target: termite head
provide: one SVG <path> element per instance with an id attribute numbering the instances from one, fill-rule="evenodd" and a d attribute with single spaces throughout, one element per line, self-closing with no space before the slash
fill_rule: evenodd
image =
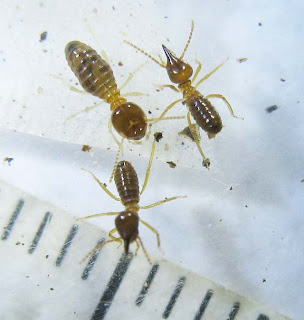
<path id="1" fill-rule="evenodd" d="M 147 128 L 147 119 L 145 114 L 141 108 L 137 105 L 131 102 L 125 102 L 116 107 L 112 113 L 111 120 L 113 125 L 116 130 L 123 138 L 127 138 L 129 140 L 141 140 L 145 136 Z"/>
<path id="2" fill-rule="evenodd" d="M 138 230 L 139 218 L 137 214 L 129 210 L 125 210 L 125 211 L 120 212 L 118 216 L 116 217 L 115 222 L 116 228 L 121 238 L 123 239 L 124 243 L 124 250 L 126 255 L 130 254 L 129 253 L 129 247 L 130 243 L 131 243 L 137 239 L 138 235 Z"/>
<path id="3" fill-rule="evenodd" d="M 192 77 L 193 71 L 192 67 L 181 59 L 180 59 L 173 55 L 171 51 L 163 45 L 162 46 L 167 58 L 167 62 L 166 69 L 169 77 L 172 82 L 177 84 L 181 84 L 187 81 Z"/>

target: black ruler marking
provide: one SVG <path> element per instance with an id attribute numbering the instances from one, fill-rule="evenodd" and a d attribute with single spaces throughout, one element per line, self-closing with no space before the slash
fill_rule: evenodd
<path id="1" fill-rule="evenodd" d="M 7 240 L 18 217 L 24 205 L 25 201 L 22 199 L 20 199 L 11 217 L 7 226 L 6 226 L 1 239 L 3 240 Z"/>
<path id="2" fill-rule="evenodd" d="M 137 298 L 135 303 L 138 307 L 139 306 L 142 304 L 147 293 L 157 272 L 159 268 L 159 264 L 157 263 L 155 264 L 154 264 L 146 280 L 145 281 L 140 293 Z"/>
<path id="3" fill-rule="evenodd" d="M 31 255 L 35 250 L 38 245 L 39 241 L 41 238 L 44 230 L 47 224 L 51 219 L 52 215 L 50 212 L 46 212 L 42 221 L 34 238 L 30 247 L 28 251 Z"/>
<path id="4" fill-rule="evenodd" d="M 91 318 L 91 320 L 103 320 L 105 317 L 107 312 L 111 305 L 121 283 L 127 271 L 133 257 L 133 253 L 128 257 L 123 253 L 115 269 L 109 282 Z"/>
<path id="5" fill-rule="evenodd" d="M 81 277 L 83 280 L 87 280 L 94 266 L 97 259 L 102 248 L 96 250 L 92 255 L 87 264 L 86 267 L 83 272 Z M 105 240 L 105 238 L 102 238 L 98 240 L 97 245 L 102 244 Z"/>
<path id="6" fill-rule="evenodd" d="M 67 253 L 68 249 L 70 246 L 74 238 L 75 237 L 78 230 L 78 225 L 74 224 L 70 230 L 70 231 L 63 246 L 59 255 L 56 260 L 56 266 L 61 266 L 63 260 Z"/>
<path id="7" fill-rule="evenodd" d="M 180 277 L 172 295 L 168 303 L 162 316 L 165 320 L 166 319 L 169 317 L 172 310 L 176 302 L 176 301 L 180 294 L 184 286 L 186 281 L 186 277 L 182 276 L 184 277 Z"/>
<path id="8" fill-rule="evenodd" d="M 200 320 L 202 317 L 209 303 L 209 302 L 213 295 L 213 290 L 211 290 L 209 289 L 206 294 L 194 318 L 194 320 Z"/>
<path id="9" fill-rule="evenodd" d="M 240 308 L 240 304 L 239 302 L 235 302 L 230 313 L 229 314 L 227 320 L 234 320 Z"/>

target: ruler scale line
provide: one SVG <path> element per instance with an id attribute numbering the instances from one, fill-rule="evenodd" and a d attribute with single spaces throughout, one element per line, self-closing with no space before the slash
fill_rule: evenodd
<path id="1" fill-rule="evenodd" d="M 170 315 L 173 308 L 184 286 L 186 281 L 186 277 L 180 277 L 172 295 L 169 301 L 162 316 L 165 319 L 167 319 Z"/>
<path id="2" fill-rule="evenodd" d="M 229 314 L 227 320 L 234 320 L 240 308 L 240 304 L 239 302 L 235 302 L 230 313 Z"/>
<path id="3" fill-rule="evenodd" d="M 140 306 L 143 302 L 147 293 L 148 292 L 154 278 L 159 268 L 159 264 L 157 263 L 153 265 L 149 274 L 146 280 L 145 281 L 141 291 L 139 295 L 136 300 L 135 304 L 138 306 Z"/>
<path id="4" fill-rule="evenodd" d="M 19 215 L 20 214 L 25 202 L 23 199 L 20 199 L 11 217 L 7 226 L 6 226 L 2 236 L 2 240 L 7 240 L 12 230 L 13 226 L 14 226 Z"/>
<path id="5" fill-rule="evenodd" d="M 97 250 L 91 255 L 91 257 L 88 262 L 85 269 L 84 270 L 81 277 L 83 280 L 87 280 L 92 270 L 99 255 L 102 248 L 101 248 Z M 105 240 L 105 238 L 102 238 L 98 240 L 97 245 L 98 245 L 104 242 Z"/>
<path id="6" fill-rule="evenodd" d="M 61 266 L 63 260 L 67 253 L 68 249 L 70 246 L 74 238 L 75 237 L 78 230 L 78 225 L 74 224 L 70 230 L 70 231 L 63 246 L 59 255 L 56 260 L 56 266 Z"/>
<path id="7" fill-rule="evenodd" d="M 50 212 L 46 212 L 42 221 L 34 238 L 30 247 L 28 251 L 29 254 L 32 254 L 35 250 L 36 249 L 41 238 L 44 230 L 47 224 L 51 219 L 52 215 Z"/>
<path id="8" fill-rule="evenodd" d="M 213 295 L 213 290 L 208 289 L 206 294 L 199 308 L 199 309 L 194 318 L 194 320 L 200 320 L 202 317 Z"/>
<path id="9" fill-rule="evenodd" d="M 98 304 L 90 320 L 103 320 L 105 317 L 107 312 L 110 307 L 122 281 L 124 277 L 133 258 L 133 253 L 128 257 L 123 253 L 116 267 Z"/>

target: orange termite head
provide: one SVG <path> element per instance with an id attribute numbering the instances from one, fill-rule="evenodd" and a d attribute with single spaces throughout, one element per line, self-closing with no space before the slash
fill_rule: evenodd
<path id="1" fill-rule="evenodd" d="M 139 218 L 137 214 L 129 210 L 126 210 L 119 213 L 115 220 L 115 225 L 118 232 L 121 238 L 123 239 L 124 243 L 124 250 L 126 255 L 130 254 L 129 253 L 129 247 L 130 243 L 131 243 L 137 239 L 138 235 L 138 230 Z"/>
<path id="2" fill-rule="evenodd" d="M 167 63 L 166 68 L 168 75 L 170 79 L 173 83 L 180 84 L 184 83 L 190 79 L 193 73 L 193 70 L 191 66 L 182 60 L 173 55 L 171 51 L 163 45 L 162 46 L 167 58 Z"/>

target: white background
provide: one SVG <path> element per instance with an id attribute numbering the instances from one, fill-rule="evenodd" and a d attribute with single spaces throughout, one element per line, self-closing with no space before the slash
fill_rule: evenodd
<path id="1" fill-rule="evenodd" d="M 17 134 L 4 130 L 1 136 L 1 157 L 14 157 L 10 167 L 4 162 L 0 169 L 1 178 L 79 216 L 99 212 L 117 210 L 121 207 L 106 196 L 88 175 L 81 171 L 81 167 L 92 169 L 103 181 L 107 181 L 113 166 L 116 147 L 107 129 L 107 123 L 110 115 L 109 106 L 104 104 L 90 113 L 80 115 L 64 125 L 64 120 L 70 115 L 99 100 L 93 97 L 73 92 L 50 74 L 60 75 L 74 85 L 76 81 L 65 60 L 64 49 L 67 42 L 76 39 L 87 43 L 98 50 L 103 49 L 108 54 L 118 85 L 122 84 L 127 75 L 148 59 L 122 42 L 124 38 L 134 42 L 153 55 L 161 54 L 161 43 L 165 44 L 179 55 L 188 36 L 192 17 L 195 22 L 194 36 L 185 58 L 193 66 L 196 54 L 203 64 L 202 74 L 211 70 L 226 58 L 230 58 L 224 66 L 199 88 L 203 94 L 221 93 L 230 101 L 236 114 L 245 117 L 244 121 L 234 119 L 221 101 L 214 100 L 214 104 L 221 115 L 225 126 L 216 139 L 209 140 L 201 131 L 203 149 L 212 162 L 210 172 L 203 168 L 196 146 L 189 140 L 176 134 L 186 126 L 186 120 L 159 123 L 153 130 L 163 131 L 164 137 L 157 146 L 156 155 L 159 160 L 153 164 L 150 181 L 141 203 L 147 204 L 169 196 L 187 194 L 188 198 L 158 207 L 144 214 L 147 221 L 157 228 L 161 235 L 163 252 L 165 258 L 183 267 L 194 271 L 238 293 L 267 305 L 288 316 L 300 319 L 302 314 L 303 262 L 303 220 L 302 216 L 304 179 L 303 160 L 303 41 L 303 5 L 295 1 L 157 1 L 80 1 L 37 1 L 26 4 L 18 1 L 1 1 L 0 71 L 0 126 L 4 128 L 79 145 L 69 145 Z M 149 60 L 124 91 L 145 91 L 149 96 L 131 99 L 156 116 L 169 104 L 181 96 L 169 90 L 156 92 L 154 84 L 168 83 L 165 71 Z M 151 143 L 146 141 L 140 148 L 126 143 L 125 159 L 132 161 L 142 182 Z M 149 231 L 142 230 L 148 251 L 156 251 L 155 240 Z M 186 115 L 185 105 L 178 105 L 171 111 L 171 115 Z M 112 218 L 104 218 L 104 222 L 97 221 L 107 231 L 113 226 Z M 98 40 L 97 44 L 87 29 L 83 19 L 86 17 Z M 93 146 L 93 154 L 80 152 L 82 143 Z M 279 108 L 272 113 L 266 113 L 265 108 L 276 104 Z M 40 33 L 48 31 L 47 39 L 39 43 Z M 165 161 L 174 161 L 178 166 L 174 169 L 170 169 Z M 244 57 L 249 59 L 241 64 L 235 60 Z M 99 167 L 93 168 L 93 161 L 98 161 Z"/>

